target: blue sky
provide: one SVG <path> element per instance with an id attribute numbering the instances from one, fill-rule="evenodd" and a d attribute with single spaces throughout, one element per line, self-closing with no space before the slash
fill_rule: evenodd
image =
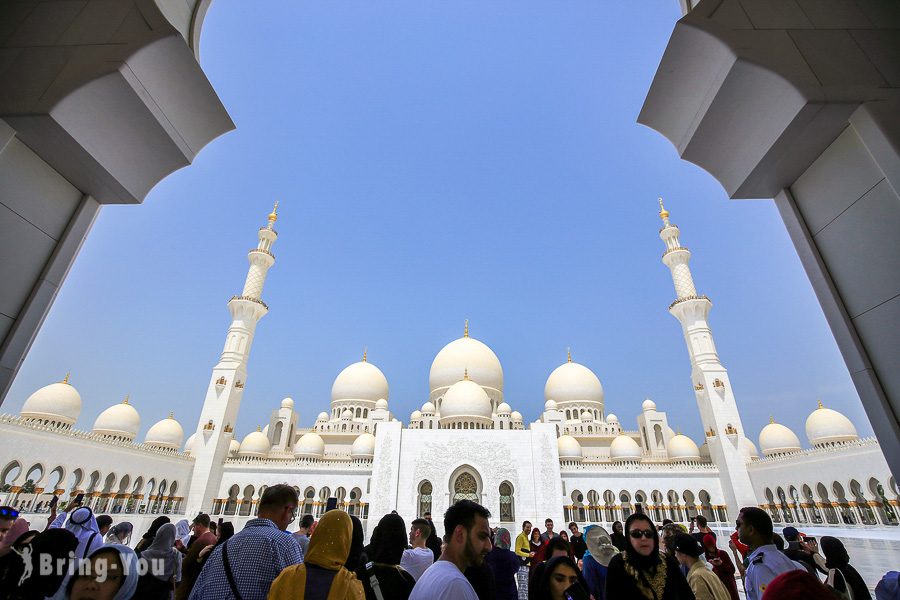
<path id="1" fill-rule="evenodd" d="M 506 400 L 532 422 L 542 409 L 544 380 L 572 348 L 573 358 L 594 370 L 606 389 L 606 408 L 633 430 L 643 398 L 653 397 L 674 428 L 703 441 L 680 324 L 666 312 L 675 292 L 661 257 L 656 197 L 661 194 L 693 255 L 692 266 L 698 289 L 714 300 L 711 322 L 721 358 L 729 372 L 746 429 L 754 439 L 771 414 L 799 434 L 817 399 L 849 416 L 863 435 L 872 432 L 820 308 L 772 201 L 730 201 L 712 176 L 682 160 L 664 137 L 634 122 L 679 12 L 675 0 L 651 2 L 225 2 L 214 2 L 203 28 L 201 63 L 238 128 L 210 144 L 193 163 L 157 185 L 142 206 L 105 206 L 2 408 L 16 412 L 30 392 L 71 372 L 85 403 L 78 426 L 88 429 L 99 412 L 129 393 L 142 416 L 142 432 L 173 409 L 188 432 L 195 428 L 211 369 L 220 354 L 229 320 L 226 299 L 240 292 L 247 266 L 246 255 L 275 198 L 281 201 L 275 263 L 263 294 L 271 310 L 259 325 L 236 432 L 241 436 L 265 422 L 282 397 L 293 396 L 305 426 L 328 407 L 332 379 L 368 347 L 370 361 L 383 369 L 390 383 L 390 407 L 403 421 L 428 398 L 428 367 L 441 346 L 462 335 L 464 318 L 470 319 L 471 335 L 493 347 L 504 367 Z"/>

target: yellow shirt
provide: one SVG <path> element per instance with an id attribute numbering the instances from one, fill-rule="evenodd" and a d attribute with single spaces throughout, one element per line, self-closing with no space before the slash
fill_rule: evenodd
<path id="1" fill-rule="evenodd" d="M 529 537 L 524 532 L 520 532 L 516 539 L 514 551 L 523 560 L 528 558 L 531 551 L 530 548 Z"/>

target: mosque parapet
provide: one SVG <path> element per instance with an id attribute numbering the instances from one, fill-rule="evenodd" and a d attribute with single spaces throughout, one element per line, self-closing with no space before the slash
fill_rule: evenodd
<path id="1" fill-rule="evenodd" d="M 567 461 L 559 463 L 562 474 L 576 472 L 617 473 L 630 472 L 662 472 L 666 473 L 679 472 L 687 473 L 700 471 L 711 474 L 718 472 L 718 468 L 715 464 L 703 462 L 670 463 L 666 462 L 622 462 L 618 463 L 606 462 L 582 462 Z"/>
<path id="2" fill-rule="evenodd" d="M 255 457 L 241 456 L 229 458 L 225 461 L 225 468 L 251 465 L 255 468 L 263 468 L 270 467 L 274 469 L 296 468 L 330 470 L 337 468 L 346 469 L 358 468 L 367 471 L 371 471 L 374 459 L 368 458 L 353 458 L 349 456 L 342 456 L 319 458 L 296 457 L 289 454 L 281 456 Z"/>
<path id="3" fill-rule="evenodd" d="M 854 440 L 839 442 L 835 442 L 830 445 L 826 445 L 803 449 L 788 453 L 781 453 L 769 456 L 763 456 L 747 465 L 752 469 L 757 465 L 761 467 L 767 464 L 789 462 L 808 457 L 824 457 L 856 448 L 861 449 L 879 449 L 880 447 L 876 438 L 872 437 L 867 437 Z"/>

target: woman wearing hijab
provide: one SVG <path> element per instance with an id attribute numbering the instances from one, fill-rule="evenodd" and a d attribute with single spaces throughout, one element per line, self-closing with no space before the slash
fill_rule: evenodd
<path id="1" fill-rule="evenodd" d="M 138 557 L 140 557 L 143 551 L 150 546 L 160 527 L 165 524 L 170 523 L 169 517 L 165 516 L 159 516 L 151 524 L 147 532 L 143 534 L 142 539 L 138 541 L 137 545 L 135 547 L 135 551 Z"/>
<path id="2" fill-rule="evenodd" d="M 588 545 L 582 558 L 582 573 L 588 592 L 593 596 L 594 600 L 605 600 L 605 591 L 607 571 L 607 567 L 598 562 L 592 555 L 590 551 L 590 547 Z M 583 538 L 587 539 L 589 532 L 597 525 L 589 525 L 584 528 Z"/>
<path id="3" fill-rule="evenodd" d="M 383 516 L 378 524 L 378 535 L 371 545 L 368 563 L 359 567 L 356 572 L 356 576 L 362 583 L 367 600 L 377 600 L 373 587 L 373 578 L 377 580 L 378 585 L 384 598 L 407 600 L 415 584 L 415 579 L 399 565 L 408 542 L 408 535 L 404 520 L 397 513 Z"/>
<path id="4" fill-rule="evenodd" d="M 612 543 L 620 552 L 626 550 L 627 546 L 627 541 L 623 532 L 623 526 L 621 521 L 614 521 L 612 528 L 611 539 Z"/>
<path id="5" fill-rule="evenodd" d="M 506 528 L 500 528 L 495 532 L 494 545 L 491 551 L 486 555 L 484 560 L 493 574 L 495 585 L 495 599 L 500 600 L 517 600 L 516 576 L 522 563 L 519 557 L 510 549 L 511 543 L 511 534 Z"/>
<path id="6" fill-rule="evenodd" d="M 546 552 L 545 549 L 546 544 L 541 539 L 541 534 L 537 527 L 534 527 L 531 532 L 529 540 L 530 551 L 534 553 L 529 566 L 529 582 L 531 582 L 535 571 L 538 565 L 544 562 Z"/>
<path id="7" fill-rule="evenodd" d="M 353 526 L 349 514 L 340 510 L 332 510 L 325 513 L 319 523 L 316 534 L 311 536 L 307 553 L 302 564 L 294 565 L 285 568 L 272 584 L 267 600 L 363 600 L 365 596 L 361 582 L 344 565 L 348 559 L 353 533 Z"/>
<path id="8" fill-rule="evenodd" d="M 74 553 L 79 541 L 69 530 L 56 528 L 39 533 L 29 543 L 15 544 L 12 551 L 0 560 L 0 600 L 41 600 L 46 597 L 54 597 L 58 592 L 61 598 L 65 596 L 65 589 L 62 585 L 65 573 L 69 570 L 70 553 Z M 40 574 L 40 556 L 50 556 L 53 565 L 62 564 L 63 568 L 58 571 L 54 569 L 51 574 Z M 30 557 L 29 567 L 32 574 L 20 586 L 19 583 L 26 570 L 24 560 L 26 551 Z"/>
<path id="9" fill-rule="evenodd" d="M 125 546 L 129 545 L 131 535 L 133 531 L 133 525 L 129 522 L 126 521 L 113 525 L 108 532 L 105 541 L 106 544 L 120 544 Z"/>
<path id="10" fill-rule="evenodd" d="M 659 552 L 659 540 L 656 528 L 648 516 L 641 514 L 633 514 L 626 520 L 624 528 L 627 538 L 626 550 L 613 557 L 608 566 L 606 589 L 606 597 L 621 600 L 694 600 L 694 596 L 676 560 Z"/>
<path id="11" fill-rule="evenodd" d="M 702 539 L 702 544 L 704 548 L 707 562 L 712 565 L 714 574 L 720 579 L 728 592 L 731 600 L 739 600 L 738 591 L 735 576 L 735 567 L 728 553 L 717 547 L 715 535 L 705 534 Z"/>
<path id="12" fill-rule="evenodd" d="M 533 582 L 537 587 L 537 600 L 566 600 L 567 596 L 565 591 L 574 585 L 579 585 L 587 595 L 587 586 L 575 562 L 569 556 L 557 556 L 552 558 L 546 563 L 546 567 L 542 572 L 539 581 Z"/>
<path id="13" fill-rule="evenodd" d="M 836 569 L 841 574 L 852 594 L 853 600 L 871 600 L 871 595 L 864 581 L 856 569 L 849 564 L 849 556 L 842 542 L 837 538 L 830 536 L 822 536 L 821 541 L 821 547 L 826 560 L 825 565 L 829 572 L 829 580 L 833 579 L 829 570 Z M 835 588 L 839 591 L 844 591 L 836 584 Z"/>
<path id="14" fill-rule="evenodd" d="M 175 547 L 182 553 L 186 553 L 188 549 L 188 545 L 191 537 L 191 527 L 187 519 L 181 519 L 175 524 L 176 532 L 176 542 Z"/>
<path id="15" fill-rule="evenodd" d="M 148 568 L 147 572 L 141 576 L 134 597 L 141 600 L 169 600 L 174 593 L 175 585 L 181 580 L 182 560 L 182 554 L 175 548 L 176 534 L 176 526 L 170 523 L 165 523 L 159 528 L 150 546 L 142 552 L 140 557 L 142 561 L 146 561 Z"/>
<path id="16" fill-rule="evenodd" d="M 364 531 L 360 519 L 350 514 L 353 528 L 350 549 L 344 567 L 354 573 L 360 566 L 364 566 L 362 563 L 364 552 Z"/>
<path id="17" fill-rule="evenodd" d="M 67 600 L 94 600 L 98 598 L 107 598 L 111 600 L 126 600 L 134 597 L 139 577 L 138 558 L 133 550 L 121 544 L 107 544 L 90 555 L 90 568 L 85 572 L 80 571 L 69 581 Z"/>

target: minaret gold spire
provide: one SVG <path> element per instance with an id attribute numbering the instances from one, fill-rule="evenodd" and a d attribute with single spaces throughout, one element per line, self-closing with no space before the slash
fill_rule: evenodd
<path id="1" fill-rule="evenodd" d="M 274 224 L 277 220 L 277 210 L 279 203 L 279 201 L 275 201 L 274 205 L 273 210 L 268 216 L 268 220 L 270 224 Z"/>
<path id="2" fill-rule="evenodd" d="M 571 351 L 569 347 L 567 347 L 567 362 L 570 363 L 572 362 L 572 358 Z"/>
<path id="3" fill-rule="evenodd" d="M 669 226 L 669 212 L 665 209 L 662 198 L 658 196 L 659 207 L 660 205 L 660 210 L 659 215 L 663 222 L 665 226 Z"/>
<path id="4" fill-rule="evenodd" d="M 364 354 L 363 352 L 362 362 L 367 362 L 367 348 L 368 347 L 364 348 Z"/>
<path id="5" fill-rule="evenodd" d="M 464 337 L 467 338 L 469 337 L 469 325 L 468 327 L 469 322 L 467 318 L 465 321 L 464 332 Z"/>
<path id="6" fill-rule="evenodd" d="M 60 383 L 69 384 L 70 372 L 67 372 L 64 378 Z"/>

